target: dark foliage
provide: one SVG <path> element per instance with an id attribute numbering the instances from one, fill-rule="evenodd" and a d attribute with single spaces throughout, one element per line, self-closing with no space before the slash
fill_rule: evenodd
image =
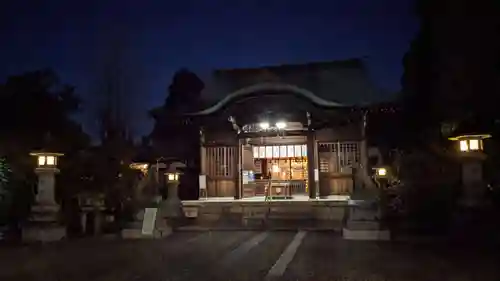
<path id="1" fill-rule="evenodd" d="M 420 19 L 420 29 L 404 59 L 405 70 L 402 81 L 402 100 L 407 139 L 414 145 L 426 140 L 430 142 L 441 137 L 441 126 L 445 124 L 451 126 L 472 120 L 478 120 L 488 123 L 499 118 L 497 105 L 500 100 L 500 52 L 500 41 L 499 37 L 500 11 L 498 1 L 441 1 L 419 0 L 416 4 L 416 12 Z"/>
<path id="2" fill-rule="evenodd" d="M 50 150 L 65 153 L 67 157 L 60 160 L 60 168 L 70 183 L 78 182 L 79 176 L 74 168 L 73 161 L 77 161 L 77 151 L 87 148 L 89 139 L 80 126 L 70 116 L 80 110 L 80 100 L 75 94 L 75 88 L 60 83 L 56 74 L 50 70 L 41 70 L 10 77 L 0 87 L 0 156 L 5 159 L 12 171 L 8 184 L 10 203 L 8 207 L 7 220 L 13 227 L 17 227 L 22 220 L 26 218 L 33 200 L 36 183 L 36 177 L 33 172 L 35 161 L 28 153 L 37 150 Z M 60 201 L 65 197 L 57 187 L 56 192 Z M 64 180 L 61 184 L 65 184 Z"/>
<path id="3" fill-rule="evenodd" d="M 196 190 L 197 176 L 199 173 L 199 132 L 200 128 L 195 124 L 191 123 L 185 114 L 199 110 L 202 103 L 201 98 L 201 92 L 204 87 L 202 80 L 195 74 L 185 69 L 182 69 L 176 72 L 169 87 L 169 94 L 162 106 L 150 112 L 155 120 L 155 124 L 152 132 L 150 136 L 153 143 L 154 150 L 157 156 L 179 159 L 187 163 L 186 175 L 182 177 L 179 197 L 183 198 L 197 198 L 197 195 L 188 190 Z"/>

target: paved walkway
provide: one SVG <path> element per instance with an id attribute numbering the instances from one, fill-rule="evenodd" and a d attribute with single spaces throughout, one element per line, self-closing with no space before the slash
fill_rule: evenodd
<path id="1" fill-rule="evenodd" d="M 492 249 L 476 249 L 428 242 L 416 244 L 397 242 L 361 242 L 345 241 L 335 234 L 327 232 L 287 231 L 273 232 L 224 231 L 220 232 L 189 232 L 177 233 L 163 240 L 136 241 L 110 240 L 86 240 L 61 242 L 50 245 L 0 249 L 0 280 L 27 281 L 31 280 L 86 281 L 109 281 L 132 280 L 157 281 L 180 280 L 221 280 L 330 280 L 417 280 L 421 281 L 444 280 L 500 280 L 498 257 L 499 252 Z"/>

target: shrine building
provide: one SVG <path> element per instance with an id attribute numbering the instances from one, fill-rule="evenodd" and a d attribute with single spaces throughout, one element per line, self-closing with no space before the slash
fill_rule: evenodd
<path id="1" fill-rule="evenodd" d="M 187 114 L 190 120 L 200 126 L 201 148 L 200 198 L 268 199 L 327 198 L 338 196 L 348 196 L 353 190 L 353 168 L 367 161 L 364 112 L 362 108 L 373 101 L 376 92 L 360 59 L 293 65 L 274 66 L 246 69 L 217 70 L 213 74 L 203 95 L 214 102 L 203 110 Z"/>

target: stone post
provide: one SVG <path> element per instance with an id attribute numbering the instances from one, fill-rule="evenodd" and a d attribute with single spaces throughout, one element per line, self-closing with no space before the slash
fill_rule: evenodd
<path id="1" fill-rule="evenodd" d="M 467 208 L 476 208 L 485 203 L 483 199 L 486 185 L 483 178 L 483 162 L 487 156 L 484 150 L 483 140 L 492 137 L 488 134 L 461 134 L 457 136 L 450 137 L 449 140 L 455 141 L 461 162 L 462 187 L 462 196 L 459 201 L 459 206 Z"/>
<path id="2" fill-rule="evenodd" d="M 37 157 L 38 165 L 35 171 L 38 177 L 37 193 L 35 198 L 35 202 L 31 209 L 31 216 L 29 222 L 23 227 L 22 234 L 23 241 L 34 241 L 47 242 L 61 240 L 66 236 L 66 228 L 60 224 L 58 217 L 60 208 L 55 199 L 55 175 L 60 172 L 57 168 L 57 157 L 63 155 L 56 153 L 33 153 L 30 155 Z"/>
<path id="3" fill-rule="evenodd" d="M 166 165 L 157 161 L 156 165 L 143 164 L 131 165 L 131 168 L 138 169 L 134 167 L 149 167 L 143 170 L 144 176 L 138 184 L 137 187 L 137 193 L 136 204 L 143 205 L 139 211 L 135 215 L 134 221 L 129 223 L 121 232 L 122 238 L 129 239 L 156 238 L 161 238 L 171 234 L 171 230 L 165 222 L 161 212 L 158 207 L 162 205 L 162 197 L 158 188 L 161 181 L 158 178 L 157 173 Z M 153 191 L 148 193 L 143 189 L 151 188 L 151 184 L 155 184 Z"/>
<path id="4" fill-rule="evenodd" d="M 462 173 L 462 183 L 463 187 L 462 192 L 462 196 L 459 202 L 461 206 L 466 207 L 476 207 L 482 204 L 484 194 L 485 190 L 485 184 L 483 179 L 482 162 L 481 158 L 469 158 L 463 160 L 461 167 Z"/>

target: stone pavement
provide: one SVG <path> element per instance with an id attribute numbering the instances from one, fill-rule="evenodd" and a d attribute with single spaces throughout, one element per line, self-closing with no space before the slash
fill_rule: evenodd
<path id="1" fill-rule="evenodd" d="M 44 245 L 33 245 L 15 248 L 0 248 L 0 280 L 5 281 L 11 280 L 22 281 L 38 280 L 79 281 L 162 280 L 316 280 L 417 280 L 421 281 L 444 280 L 500 280 L 498 249 L 481 249 L 444 243 L 424 242 L 413 243 L 405 242 L 360 242 L 343 240 L 336 234 L 329 232 L 289 231 L 262 232 L 240 231 L 220 231 L 216 232 L 186 232 L 176 233 L 166 239 L 134 241 L 100 239 L 90 240 L 68 241 Z"/>

